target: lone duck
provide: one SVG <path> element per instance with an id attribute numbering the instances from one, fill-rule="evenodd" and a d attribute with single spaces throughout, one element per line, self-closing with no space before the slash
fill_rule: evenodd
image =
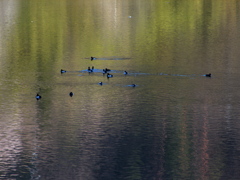
<path id="1" fill-rule="evenodd" d="M 131 87 L 136 87 L 136 84 L 132 84 Z"/>
<path id="2" fill-rule="evenodd" d="M 126 71 L 125 70 L 123 74 L 126 75 L 129 73 Z"/>
<path id="3" fill-rule="evenodd" d="M 204 76 L 208 77 L 211 77 L 211 73 L 207 74 Z"/>
<path id="4" fill-rule="evenodd" d="M 41 98 L 41 97 L 37 92 L 36 98 L 35 96 L 36 100 L 42 99 Z"/>
<path id="5" fill-rule="evenodd" d="M 95 57 L 91 57 L 91 60 L 95 60 L 96 58 Z"/>
<path id="6" fill-rule="evenodd" d="M 97 83 L 102 86 L 103 83 L 101 82 Z"/>
<path id="7" fill-rule="evenodd" d="M 112 78 L 114 76 L 111 74 L 107 73 L 107 78 Z"/>
<path id="8" fill-rule="evenodd" d="M 70 92 L 69 95 L 71 97 L 74 95 L 73 92 Z"/>
<path id="9" fill-rule="evenodd" d="M 60 72 L 62 73 L 66 73 L 66 70 L 61 69 Z"/>

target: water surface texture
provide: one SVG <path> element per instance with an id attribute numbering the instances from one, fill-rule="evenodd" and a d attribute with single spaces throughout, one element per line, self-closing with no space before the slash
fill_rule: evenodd
<path id="1" fill-rule="evenodd" d="M 240 74 L 240 1 L 235 0 L 105 0 L 0 0 L 0 179 L 9 180 L 151 180 L 189 179 L 194 180 L 235 180 L 240 178 L 240 84 L 239 80 Z M 38 101 L 35 97 L 37 93 L 42 97 Z M 212 77 L 206 77 L 209 72 Z"/>

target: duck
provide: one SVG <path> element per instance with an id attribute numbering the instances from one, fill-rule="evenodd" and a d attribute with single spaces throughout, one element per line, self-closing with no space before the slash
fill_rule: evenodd
<path id="1" fill-rule="evenodd" d="M 95 57 L 91 57 L 91 60 L 95 60 L 96 58 Z"/>
<path id="2" fill-rule="evenodd" d="M 101 82 L 97 83 L 102 86 L 103 83 Z"/>
<path id="3" fill-rule="evenodd" d="M 132 87 L 136 87 L 136 84 L 131 84 L 133 85 L 129 85 Z"/>
<path id="4" fill-rule="evenodd" d="M 88 72 L 90 73 L 94 71 L 89 67 L 88 66 Z"/>
<path id="5" fill-rule="evenodd" d="M 126 75 L 129 73 L 126 71 L 125 70 L 123 74 Z"/>
<path id="6" fill-rule="evenodd" d="M 106 72 L 111 71 L 110 69 L 106 68 L 105 69 Z"/>
<path id="7" fill-rule="evenodd" d="M 208 77 L 211 77 L 211 73 L 207 74 L 204 76 Z"/>
<path id="8" fill-rule="evenodd" d="M 38 100 L 41 99 L 41 96 L 37 93 L 36 97 L 34 97 Z"/>
<path id="9" fill-rule="evenodd" d="M 70 92 L 69 95 L 71 97 L 74 95 L 73 92 Z"/>
<path id="10" fill-rule="evenodd" d="M 68 71 L 61 69 L 60 72 L 62 73 L 66 73 Z"/>
<path id="11" fill-rule="evenodd" d="M 107 74 L 108 71 L 105 69 L 103 69 L 103 77 L 106 73 Z"/>
<path id="12" fill-rule="evenodd" d="M 107 78 L 109 78 L 113 77 L 113 75 L 108 73 L 107 74 Z"/>

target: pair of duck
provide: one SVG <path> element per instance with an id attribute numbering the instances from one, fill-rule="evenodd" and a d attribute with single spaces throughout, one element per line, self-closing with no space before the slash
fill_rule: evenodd
<path id="1" fill-rule="evenodd" d="M 106 72 L 112 71 L 110 69 L 106 68 L 104 69 L 103 70 L 103 74 L 108 73 Z"/>
<path id="2" fill-rule="evenodd" d="M 109 78 L 114 76 L 110 74 L 107 72 L 112 71 L 110 69 L 106 68 L 104 69 L 103 70 L 103 74 L 107 73 L 107 77 Z M 94 66 L 91 67 L 93 68 L 88 67 L 88 71 L 89 73 L 93 72 L 94 68 Z M 125 72 L 126 72 L 126 71 L 125 70 Z"/>
<path id="3" fill-rule="evenodd" d="M 41 99 L 41 95 L 40 95 L 37 93 L 36 97 L 35 95 L 36 100 L 40 100 Z M 75 94 L 72 92 L 70 92 L 69 95 L 71 97 Z"/>
<path id="4" fill-rule="evenodd" d="M 93 68 L 88 67 L 88 71 L 89 73 L 93 72 L 94 68 L 94 66 L 91 67 Z"/>
<path id="5" fill-rule="evenodd" d="M 107 78 L 109 78 L 113 77 L 113 75 L 107 72 L 111 71 L 110 69 L 106 68 L 104 69 L 103 70 L 103 75 L 105 75 L 107 73 Z"/>

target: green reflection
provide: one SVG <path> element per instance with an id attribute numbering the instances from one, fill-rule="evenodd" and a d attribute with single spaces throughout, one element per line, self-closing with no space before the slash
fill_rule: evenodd
<path id="1" fill-rule="evenodd" d="M 61 77 L 59 71 L 62 67 L 75 71 L 85 69 L 92 63 L 98 67 L 109 66 L 114 68 L 135 70 L 141 72 L 154 73 L 165 72 L 169 74 L 201 74 L 213 70 L 221 73 L 225 68 L 230 72 L 238 72 L 237 68 L 232 70 L 232 66 L 239 66 L 239 54 L 237 37 L 238 33 L 238 15 L 239 1 L 227 2 L 223 0 L 217 1 L 206 0 L 160 1 L 99 1 L 95 0 L 87 1 L 82 0 L 78 1 L 60 0 L 56 1 L 38 0 L 21 0 L 17 6 L 18 12 L 10 31 L 5 31 L 1 37 L 5 43 L 1 50 L 5 54 L 1 69 L 5 72 L 1 81 L 5 94 L 15 101 L 9 114 L 16 114 L 30 110 L 40 109 L 36 116 L 38 127 L 43 131 L 48 131 L 52 136 L 50 127 L 55 127 L 48 121 L 55 118 L 48 109 L 60 108 L 56 112 L 72 113 L 69 109 L 55 105 L 53 101 L 58 99 L 56 87 L 61 83 L 65 85 L 67 81 L 62 81 L 66 77 Z M 142 103 L 139 109 L 146 111 L 138 120 L 142 121 L 139 129 L 136 122 L 131 128 L 132 133 L 121 132 L 122 139 L 117 141 L 118 145 L 110 147 L 116 151 L 117 164 L 113 174 L 126 179 L 144 179 L 150 171 L 151 178 L 186 179 L 190 177 L 197 177 L 201 172 L 195 164 L 202 165 L 203 170 L 206 161 L 209 169 L 214 169 L 212 173 L 205 173 L 203 178 L 216 179 L 221 178 L 224 159 L 220 153 L 211 159 L 207 158 L 209 149 L 216 147 L 220 148 L 219 145 L 211 146 L 207 144 L 198 143 L 198 141 L 209 141 L 208 130 L 205 125 L 200 127 L 204 134 L 194 132 L 199 127 L 193 124 L 194 116 L 183 116 L 189 113 L 182 108 L 177 109 L 171 108 L 171 104 L 190 104 L 195 100 L 189 100 L 187 93 L 192 93 L 194 97 L 208 98 L 199 93 L 199 85 L 192 83 L 169 78 L 162 80 L 162 84 L 154 82 L 157 90 L 152 90 L 141 92 L 136 96 L 129 94 L 130 99 L 135 97 L 137 102 L 142 100 L 147 95 L 156 97 L 160 96 L 158 92 L 162 85 L 169 85 L 172 89 L 165 89 L 160 92 L 170 99 L 177 98 L 170 104 L 158 103 L 159 99 L 153 99 L 151 105 Z M 102 108 L 97 119 L 101 122 L 101 117 L 114 111 L 103 105 L 102 101 L 92 101 L 100 97 L 107 98 L 103 91 L 95 91 L 88 87 L 81 92 L 90 92 L 87 95 L 83 93 L 81 95 L 87 97 L 81 105 L 83 106 L 90 101 L 89 107 Z M 42 100 L 35 106 L 24 110 L 22 104 L 23 97 L 34 96 L 40 89 L 45 95 Z M 115 56 L 132 58 L 126 62 L 116 61 L 100 61 L 90 62 L 89 56 L 104 57 L 110 57 Z M 74 125 L 75 129 L 60 128 L 60 141 L 69 147 L 78 141 L 63 140 L 63 137 L 72 137 L 67 133 L 78 130 Z M 139 114 L 138 110 L 130 108 L 129 113 L 136 112 L 135 116 L 129 118 L 129 122 L 135 121 Z M 156 115 L 158 111 L 156 106 L 164 106 L 161 112 L 166 119 Z M 143 130 L 146 126 L 148 119 L 150 124 L 147 130 Z M 199 156 L 196 152 L 205 157 L 198 161 Z M 201 144 L 206 149 L 197 150 Z M 115 96 L 114 91 L 107 96 Z M 116 104 L 122 100 L 115 98 Z M 208 96 L 210 102 L 214 97 Z M 166 120 L 171 122 L 164 126 Z M 104 167 L 108 162 L 102 161 Z M 3 95 L 0 100 L 6 101 Z M 75 78 L 71 87 L 75 86 Z M 74 155 L 70 154 L 71 159 L 74 159 Z M 73 121 L 67 122 L 75 125 Z M 149 130 L 156 128 L 154 132 Z M 68 101 L 69 105 L 74 102 Z M 129 147 L 122 146 L 128 144 Z M 72 151 L 77 151 L 74 147 Z M 117 125 L 113 126 L 118 129 Z"/>

